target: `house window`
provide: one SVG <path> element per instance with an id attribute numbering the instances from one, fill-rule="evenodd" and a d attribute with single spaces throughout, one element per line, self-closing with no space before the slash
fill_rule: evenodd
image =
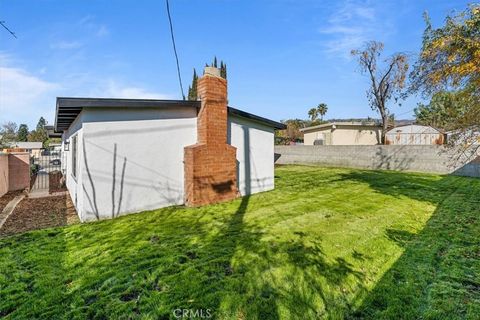
<path id="1" fill-rule="evenodd" d="M 73 177 L 77 178 L 77 135 L 76 135 L 72 137 L 72 173 Z"/>

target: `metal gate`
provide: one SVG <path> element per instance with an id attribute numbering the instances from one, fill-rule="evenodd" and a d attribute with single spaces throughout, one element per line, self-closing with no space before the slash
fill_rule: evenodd
<path id="1" fill-rule="evenodd" d="M 34 154 L 31 154 L 31 193 L 45 193 L 47 194 L 55 192 L 64 191 L 65 189 L 63 180 L 62 167 L 64 153 L 60 150 L 43 149 Z"/>

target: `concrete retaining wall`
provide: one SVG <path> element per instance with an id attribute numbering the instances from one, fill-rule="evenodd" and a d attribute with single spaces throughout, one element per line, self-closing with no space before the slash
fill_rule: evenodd
<path id="1" fill-rule="evenodd" d="M 30 187 L 30 170 L 29 153 L 23 152 L 17 153 L 0 153 L 0 197 L 9 191 L 23 190 Z"/>
<path id="2" fill-rule="evenodd" d="M 446 174 L 451 173 L 465 176 L 480 177 L 480 155 L 474 160 L 467 163 L 460 163 L 454 164 L 452 151 L 448 150 L 441 146 L 433 145 L 393 145 L 355 146 L 275 146 L 275 164 L 313 164 L 338 167 L 347 167 L 371 169 L 379 169 L 439 173 Z"/>

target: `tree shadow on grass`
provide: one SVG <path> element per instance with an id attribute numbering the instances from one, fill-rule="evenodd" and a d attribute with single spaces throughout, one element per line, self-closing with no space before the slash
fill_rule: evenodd
<path id="1" fill-rule="evenodd" d="M 383 276 L 371 292 L 361 294 L 356 297 L 357 310 L 350 314 L 349 318 L 376 319 L 402 318 L 407 319 L 429 318 L 434 319 L 473 319 L 480 314 L 480 283 L 478 276 L 480 269 L 479 257 L 480 247 L 478 240 L 480 233 L 480 208 L 479 204 L 480 188 L 480 180 L 447 176 L 440 178 L 433 176 L 406 174 L 371 172 L 364 171 L 347 174 L 343 179 L 353 179 L 367 183 L 378 192 L 397 197 L 405 196 L 410 198 L 429 202 L 436 205 L 436 209 L 422 230 L 416 234 L 409 231 L 392 228 L 386 230 L 385 236 L 404 250 L 403 254 Z M 398 183 L 395 187 L 388 186 L 391 183 Z M 382 180 L 381 176 L 389 176 Z"/>
<path id="2" fill-rule="evenodd" d="M 268 232 L 255 222 L 246 217 L 252 206 L 265 205 L 255 197 L 246 196 L 233 202 L 198 209 L 163 209 L 161 214 L 145 215 L 82 226 L 83 230 L 70 236 L 82 245 L 70 249 L 83 258 L 81 268 L 77 270 L 70 266 L 75 283 L 69 293 L 69 300 L 73 302 L 67 313 L 99 318 L 125 314 L 136 315 L 149 314 L 155 318 L 173 318 L 173 310 L 179 309 L 196 310 L 210 309 L 215 318 L 273 319 L 290 318 L 301 319 L 323 317 L 338 312 L 330 307 L 348 309 L 348 299 L 330 288 L 342 286 L 351 277 L 361 283 L 364 275 L 342 258 L 327 257 L 323 251 L 320 238 L 297 232 L 290 237 L 266 238 Z M 118 229 L 122 225 L 128 225 L 128 229 Z M 128 218 L 129 223 L 119 222 Z M 107 242 L 100 242 L 103 236 Z M 213 213 L 218 211 L 218 217 Z"/>
<path id="3" fill-rule="evenodd" d="M 477 311 L 472 301 L 478 301 L 478 286 L 475 277 L 470 277 L 478 268 L 478 242 L 472 236 L 478 233 L 478 180 L 461 178 L 372 171 L 342 171 L 343 176 L 335 175 L 335 179 L 345 179 L 365 183 L 379 193 L 394 197 L 406 197 L 433 204 L 438 208 L 423 230 L 417 234 L 392 225 L 385 232 L 385 237 L 405 249 L 404 253 L 369 294 L 364 287 L 366 277 L 352 262 L 328 253 L 327 239 L 313 233 L 300 231 L 305 227 L 291 222 L 303 212 L 288 212 L 276 203 L 283 200 L 263 195 L 248 196 L 231 202 L 195 209 L 176 207 L 68 228 L 50 239 L 46 229 L 40 238 L 27 233 L 18 239 L 31 242 L 26 246 L 11 243 L 10 259 L 19 263 L 4 267 L 10 270 L 7 280 L 20 287 L 32 285 L 33 297 L 11 295 L 10 303 L 21 305 L 15 314 L 39 318 L 45 314 L 52 318 L 138 318 L 173 319 L 173 309 L 211 309 L 214 318 L 241 319 L 289 319 L 342 318 L 347 314 L 353 318 L 418 318 L 456 318 L 450 314 L 467 317 Z M 283 215 L 291 228 L 284 234 L 275 234 L 270 227 L 280 222 L 269 216 L 276 217 Z M 354 251 L 351 257 L 357 261 L 371 259 L 364 254 Z M 277 192 L 299 192 L 293 182 Z M 258 209 L 269 214 L 267 218 L 254 216 Z M 10 248 L 0 240 L 0 250 Z M 37 301 L 39 306 L 29 310 Z M 0 259 L 0 263 L 11 260 Z M 51 292 L 51 296 L 41 296 Z"/>
<path id="4" fill-rule="evenodd" d="M 295 232 L 292 238 L 286 239 L 279 235 L 273 239 L 264 239 L 265 231 L 245 222 L 250 196 L 242 199 L 238 209 L 225 228 L 210 244 L 207 252 L 221 252 L 227 249 L 228 254 L 222 253 L 221 257 L 223 265 L 220 271 L 227 270 L 221 277 L 222 291 L 213 293 L 221 298 L 213 308 L 218 318 L 253 319 L 268 319 L 295 318 L 300 319 L 321 317 L 330 314 L 329 306 L 341 304 L 343 299 L 329 290 L 329 286 L 340 286 L 349 277 L 353 277 L 361 282 L 364 274 L 354 270 L 352 265 L 342 258 L 328 259 L 324 253 L 319 238 L 312 238 L 302 232 Z M 344 296 L 343 301 L 345 308 L 348 303 Z"/>

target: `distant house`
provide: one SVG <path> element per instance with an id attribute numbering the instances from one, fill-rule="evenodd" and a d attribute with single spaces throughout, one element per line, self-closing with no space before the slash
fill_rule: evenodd
<path id="1" fill-rule="evenodd" d="M 16 148 L 25 149 L 25 151 L 30 153 L 30 156 L 32 156 L 36 158 L 40 157 L 43 146 L 42 142 L 14 142 L 10 144 L 11 149 L 12 148 Z"/>
<path id="2" fill-rule="evenodd" d="M 440 145 L 445 143 L 445 135 L 441 131 L 430 126 L 419 125 L 415 124 L 411 124 L 409 125 L 400 126 L 390 129 L 386 134 L 386 143 L 393 145 Z"/>
<path id="3" fill-rule="evenodd" d="M 304 133 L 304 144 L 307 145 L 375 145 L 380 143 L 382 126 L 379 124 L 372 122 L 331 122 L 325 124 L 304 128 L 300 130 Z"/>

